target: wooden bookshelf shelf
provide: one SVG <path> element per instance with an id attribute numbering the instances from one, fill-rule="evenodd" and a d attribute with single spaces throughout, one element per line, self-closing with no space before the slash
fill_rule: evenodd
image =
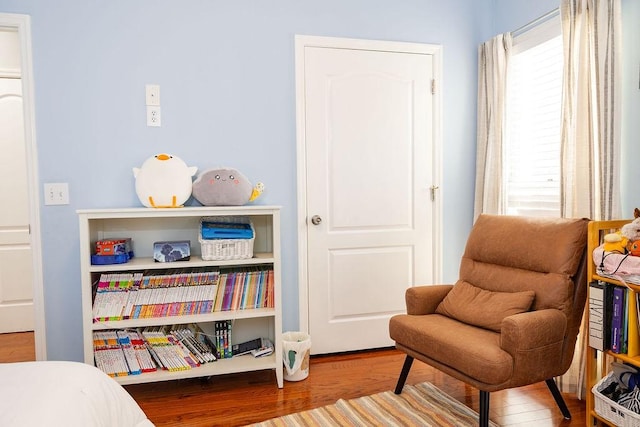
<path id="1" fill-rule="evenodd" d="M 273 366 L 281 359 L 274 354 L 273 355 L 257 358 L 250 355 L 237 356 L 231 359 L 223 359 L 186 371 L 174 372 L 160 371 L 120 377 L 115 377 L 116 381 L 123 385 L 173 380 L 177 379 L 205 377 L 236 373 L 273 369 Z"/>
<path id="2" fill-rule="evenodd" d="M 132 319 L 94 322 L 92 326 L 92 330 L 122 329 L 153 326 L 159 326 L 179 324 L 199 323 L 229 320 L 276 317 L 276 309 L 262 308 L 260 309 L 253 309 L 226 311 L 220 311 L 207 314 L 198 314 L 182 316 L 172 316 Z"/>
<path id="3" fill-rule="evenodd" d="M 152 257 L 141 258 L 136 256 L 128 262 L 123 264 L 101 265 L 90 265 L 89 271 L 94 272 L 110 272 L 140 270 L 163 270 L 167 269 L 167 264 L 155 262 Z M 255 253 L 252 259 L 242 260 L 242 266 L 270 264 L 274 262 L 274 258 L 272 253 Z M 207 267 L 212 265 L 212 261 L 203 260 L 200 256 L 196 256 L 192 255 L 190 260 L 186 263 L 180 262 L 179 267 L 183 266 L 191 268 L 202 267 Z M 214 262 L 217 267 L 229 267 L 238 266 L 238 261 L 230 260 L 222 260 Z M 175 268 L 179 268 L 177 264 Z"/>

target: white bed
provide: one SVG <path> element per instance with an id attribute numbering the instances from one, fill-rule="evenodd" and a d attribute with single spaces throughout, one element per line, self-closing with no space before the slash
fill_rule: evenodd
<path id="1" fill-rule="evenodd" d="M 83 363 L 58 361 L 0 363 L 0 426 L 7 427 L 49 426 L 82 427 L 102 426 L 107 427 L 149 427 L 153 426 L 139 406 L 123 387 L 99 369 Z"/>

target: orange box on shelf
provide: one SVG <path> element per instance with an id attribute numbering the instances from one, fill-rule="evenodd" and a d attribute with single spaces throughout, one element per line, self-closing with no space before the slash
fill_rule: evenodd
<path id="1" fill-rule="evenodd" d="M 113 255 L 126 254 L 132 252 L 131 245 L 131 238 L 116 238 L 110 239 L 100 240 L 96 242 L 96 255 L 105 256 Z"/>

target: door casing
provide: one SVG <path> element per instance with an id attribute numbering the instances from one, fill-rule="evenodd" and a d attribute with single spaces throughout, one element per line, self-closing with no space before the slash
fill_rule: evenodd
<path id="1" fill-rule="evenodd" d="M 43 281 L 40 218 L 40 214 L 38 166 L 36 144 L 35 117 L 32 62 L 32 48 L 30 19 L 29 15 L 0 13 L 0 28 L 18 31 L 20 44 L 22 91 L 24 114 L 24 126 L 27 163 L 27 177 L 29 190 L 30 234 L 32 252 L 34 319 L 35 327 L 34 331 L 36 360 L 47 360 Z"/>

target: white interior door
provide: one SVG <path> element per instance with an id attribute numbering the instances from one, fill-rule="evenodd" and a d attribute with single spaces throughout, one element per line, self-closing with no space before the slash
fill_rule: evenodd
<path id="1" fill-rule="evenodd" d="M 0 78 L 0 152 L 0 197 L 2 201 L 2 209 L 0 209 L 0 333 L 34 330 L 33 285 L 33 258 L 30 237 L 29 192 L 27 174 L 27 159 L 25 145 L 21 80 L 16 78 Z"/>
<path id="2" fill-rule="evenodd" d="M 312 354 L 321 354 L 389 346 L 393 344 L 388 335 L 388 321 L 391 316 L 405 311 L 404 291 L 412 285 L 434 283 L 433 244 L 433 205 L 430 188 L 435 183 L 434 154 L 434 96 L 431 89 L 434 76 L 434 58 L 432 54 L 406 50 L 404 45 L 385 42 L 356 43 L 355 47 L 310 45 L 297 49 L 303 66 L 299 100 L 299 125 L 302 129 L 304 172 L 306 208 L 306 259 L 302 259 L 306 270 L 308 328 L 312 341 Z"/>

